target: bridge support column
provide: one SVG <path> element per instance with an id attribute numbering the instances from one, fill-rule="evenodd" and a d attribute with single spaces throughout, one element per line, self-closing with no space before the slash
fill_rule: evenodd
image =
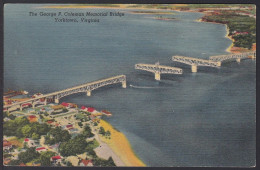
<path id="1" fill-rule="evenodd" d="M 19 107 L 21 112 L 23 108 L 21 104 Z"/>
<path id="2" fill-rule="evenodd" d="M 44 105 L 47 105 L 47 98 L 45 98 L 44 103 Z"/>
<path id="3" fill-rule="evenodd" d="M 241 60 L 242 59 L 238 58 L 236 60 L 239 64 Z"/>
<path id="4" fill-rule="evenodd" d="M 122 87 L 125 88 L 127 87 L 126 82 L 127 81 L 123 81 L 122 83 Z"/>
<path id="5" fill-rule="evenodd" d="M 193 73 L 197 72 L 197 65 L 191 65 L 191 70 Z"/>
<path id="6" fill-rule="evenodd" d="M 55 98 L 55 103 L 59 104 L 57 103 L 59 103 L 59 99 L 57 98 Z"/>
<path id="7" fill-rule="evenodd" d="M 32 108 L 35 108 L 35 104 L 36 105 L 33 101 L 32 103 Z"/>
<path id="8" fill-rule="evenodd" d="M 156 72 L 155 75 L 155 80 L 160 80 L 160 73 Z"/>
<path id="9" fill-rule="evenodd" d="M 87 91 L 87 96 L 91 96 L 91 91 Z"/>

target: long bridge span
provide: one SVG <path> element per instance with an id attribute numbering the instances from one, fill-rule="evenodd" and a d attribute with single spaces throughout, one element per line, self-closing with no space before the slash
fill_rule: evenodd
<path id="1" fill-rule="evenodd" d="M 246 59 L 251 57 L 252 58 L 256 58 L 256 51 L 252 51 L 254 52 L 238 53 L 237 53 L 225 55 L 212 56 L 208 59 L 210 59 L 210 61 L 221 62 L 228 60 L 234 59 L 239 63 L 241 59 Z"/>
<path id="2" fill-rule="evenodd" d="M 84 92 L 88 95 L 86 96 L 91 96 L 91 91 L 92 91 L 98 88 L 112 84 L 121 83 L 123 88 L 126 88 L 126 76 L 124 75 L 120 75 L 118 76 L 112 77 L 105 79 L 95 81 L 88 83 L 83 84 L 69 88 L 62 90 L 50 93 L 33 98 L 19 102 L 13 103 L 9 105 L 4 105 L 4 107 L 3 108 L 8 110 L 13 107 L 20 108 L 21 111 L 24 105 L 29 103 L 32 105 L 33 109 L 37 103 L 38 104 L 40 99 L 44 99 L 44 100 L 43 104 L 46 105 L 47 103 L 47 99 L 50 98 L 54 99 L 55 103 L 59 103 L 59 100 L 63 97 L 73 94 L 77 93 Z"/>
<path id="3" fill-rule="evenodd" d="M 160 80 L 160 74 L 182 74 L 182 70 L 183 69 L 174 67 L 159 65 L 159 63 L 153 64 L 155 65 L 151 64 L 142 64 L 140 63 L 135 65 L 135 69 L 137 69 L 146 71 L 151 72 L 155 74 L 155 80 Z"/>
<path id="4" fill-rule="evenodd" d="M 197 66 L 202 66 L 215 67 L 219 67 L 221 66 L 221 62 L 215 61 L 206 60 L 202 59 L 195 58 L 182 56 L 174 56 L 173 55 L 172 60 L 175 61 L 189 65 L 191 65 L 191 71 L 193 72 L 197 72 Z"/>

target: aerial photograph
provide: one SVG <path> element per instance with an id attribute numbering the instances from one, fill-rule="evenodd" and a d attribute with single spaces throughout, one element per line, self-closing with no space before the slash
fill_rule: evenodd
<path id="1" fill-rule="evenodd" d="M 3 111 L 3 166 L 78 167 L 246 167 L 255 167 L 256 163 L 256 6 L 252 4 L 18 4 L 4 4 Z"/>

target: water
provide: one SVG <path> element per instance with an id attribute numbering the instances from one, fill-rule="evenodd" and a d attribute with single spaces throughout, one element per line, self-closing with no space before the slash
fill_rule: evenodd
<path id="1" fill-rule="evenodd" d="M 105 119 L 127 136 L 136 154 L 149 166 L 253 166 L 255 162 L 255 93 L 256 71 L 255 60 L 243 60 L 240 64 L 233 62 L 223 64 L 220 69 L 214 68 L 198 67 L 198 73 L 191 73 L 189 66 L 172 62 L 171 56 L 180 55 L 207 59 L 210 55 L 227 54 L 226 49 L 231 43 L 230 39 L 225 38 L 226 30 L 224 25 L 218 24 L 195 22 L 203 15 L 198 13 L 175 12 L 175 15 L 168 15 L 180 19 L 173 21 L 152 20 L 153 15 L 131 14 L 126 12 L 124 17 L 106 17 L 99 23 L 86 24 L 80 23 L 55 23 L 52 18 L 44 17 L 28 17 L 28 11 L 44 11 L 40 9 L 36 9 L 37 5 L 13 5 L 5 5 L 4 40 L 4 90 L 11 89 L 15 90 L 24 89 L 32 94 L 38 92 L 47 93 L 87 82 L 122 74 L 126 74 L 128 87 L 124 89 L 117 85 L 102 88 L 92 91 L 92 96 L 88 97 L 84 94 L 78 94 L 62 98 L 61 101 L 73 102 L 81 105 L 92 106 L 100 110 L 105 109 L 113 113 L 112 117 Z M 183 75 L 161 75 L 161 81 L 155 81 L 152 73 L 133 69 L 135 63 L 154 63 L 158 61 L 163 65 L 175 66 L 183 68 Z M 112 9 L 83 9 L 79 10 L 69 9 L 68 11 L 76 12 L 97 11 L 119 11 Z M 47 9 L 46 11 L 66 11 L 65 9 Z"/>

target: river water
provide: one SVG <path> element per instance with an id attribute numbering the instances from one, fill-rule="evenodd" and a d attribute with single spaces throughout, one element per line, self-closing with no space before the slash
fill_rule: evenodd
<path id="1" fill-rule="evenodd" d="M 32 94 L 38 92 L 47 93 L 88 82 L 117 75 L 125 74 L 127 78 L 127 88 L 123 89 L 120 84 L 98 89 L 92 92 L 92 96 L 88 97 L 84 94 L 78 94 L 62 98 L 61 101 L 73 102 L 79 105 L 91 106 L 100 110 L 105 109 L 113 113 L 112 117 L 105 119 L 115 127 L 126 135 L 138 157 L 150 166 L 253 166 L 255 162 L 255 118 L 256 102 L 255 98 L 256 64 L 252 59 L 242 60 L 240 64 L 235 62 L 223 63 L 220 69 L 214 68 L 198 67 L 198 73 L 191 73 L 190 66 L 176 63 L 171 61 L 171 56 L 180 55 L 207 59 L 211 55 L 228 54 L 225 50 L 230 46 L 231 40 L 225 38 L 226 30 L 224 25 L 218 24 L 195 22 L 203 15 L 199 13 L 178 12 L 164 17 L 174 17 L 178 20 L 165 21 L 152 19 L 159 15 L 132 14 L 122 9 L 47 9 L 35 8 L 41 5 L 23 5 L 13 4 L 5 6 L 4 13 L 4 90 L 10 89 L 17 90 L 23 89 Z M 121 17 L 100 17 L 100 23 L 62 23 L 54 22 L 54 18 L 48 17 L 28 16 L 32 12 L 47 12 L 124 12 L 125 16 Z M 155 81 L 152 73 L 133 69 L 136 63 L 147 63 L 151 64 L 158 61 L 162 64 L 183 68 L 183 75 L 161 75 L 161 81 Z"/>

